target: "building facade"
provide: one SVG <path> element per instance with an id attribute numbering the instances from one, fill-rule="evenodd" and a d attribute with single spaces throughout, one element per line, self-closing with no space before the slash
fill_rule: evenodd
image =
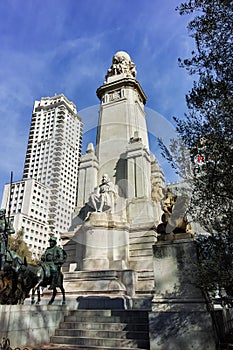
<path id="1" fill-rule="evenodd" d="M 36 255 L 44 248 L 47 243 L 48 234 L 52 232 L 60 239 L 60 233 L 68 231 L 71 221 L 71 215 L 76 205 L 78 170 L 79 159 L 81 155 L 82 141 L 82 121 L 77 112 L 76 106 L 62 94 L 51 97 L 42 98 L 34 103 L 22 181 L 12 183 L 5 185 L 2 202 L 2 207 L 8 210 L 10 204 L 10 212 L 15 230 L 23 229 L 25 241 L 29 244 L 30 248 Z"/>

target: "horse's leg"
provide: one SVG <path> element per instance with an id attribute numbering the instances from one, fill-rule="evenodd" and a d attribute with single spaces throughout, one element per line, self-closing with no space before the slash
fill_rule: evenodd
<path id="1" fill-rule="evenodd" d="M 36 304 L 39 305 L 41 300 L 40 293 L 40 287 L 37 287 L 37 300 Z"/>
<path id="2" fill-rule="evenodd" d="M 31 304 L 34 304 L 35 302 L 35 290 L 36 289 L 32 288 L 31 300 Z"/>
<path id="3" fill-rule="evenodd" d="M 53 293 L 51 298 L 48 304 L 50 305 L 54 302 L 57 292 L 57 290 L 55 286 L 53 289 Z"/>
<path id="4" fill-rule="evenodd" d="M 65 290 L 63 286 L 63 284 L 60 288 L 60 289 L 62 293 L 63 298 L 62 303 L 62 305 L 65 305 L 66 303 Z"/>

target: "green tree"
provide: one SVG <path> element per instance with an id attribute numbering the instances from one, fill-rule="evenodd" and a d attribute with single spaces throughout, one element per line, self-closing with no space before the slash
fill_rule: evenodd
<path id="1" fill-rule="evenodd" d="M 30 252 L 29 248 L 23 239 L 24 232 L 22 228 L 21 230 L 17 231 L 17 233 L 9 237 L 9 245 L 11 249 L 12 250 L 16 252 L 22 259 L 26 258 L 28 263 L 35 263 L 35 260 L 33 260 L 31 250 Z"/>
<path id="2" fill-rule="evenodd" d="M 179 65 L 186 69 L 188 73 L 194 77 L 193 87 L 186 96 L 186 100 L 188 111 L 183 118 L 175 118 L 177 132 L 183 143 L 183 149 L 189 152 L 189 156 L 193 163 L 198 156 L 205 162 L 198 173 L 196 172 L 190 182 L 192 192 L 189 211 L 194 221 L 199 222 L 204 229 L 212 235 L 211 241 L 202 242 L 205 246 L 202 252 L 203 270 L 208 278 L 204 278 L 206 288 L 213 289 L 219 284 L 226 286 L 227 278 L 232 284 L 232 258 L 233 236 L 233 152 L 232 141 L 233 119 L 233 101 L 232 96 L 233 88 L 232 59 L 233 45 L 232 41 L 233 35 L 232 23 L 233 15 L 233 2 L 229 0 L 189 0 L 181 4 L 177 9 L 181 15 L 192 15 L 188 27 L 189 33 L 195 43 L 195 50 L 191 53 L 191 57 L 186 59 L 179 59 Z M 165 155 L 179 172 L 182 167 L 175 162 L 179 159 L 173 142 L 170 148 L 162 147 Z M 218 240 L 221 236 L 221 244 L 213 243 Z M 229 271 L 226 277 L 221 271 Z M 205 255 L 208 250 L 208 260 Z M 182 176 L 186 179 L 185 172 Z M 217 263 L 213 264 L 214 258 Z"/>
<path id="3" fill-rule="evenodd" d="M 233 157 L 232 138 L 233 123 L 232 118 L 232 109 L 233 103 L 232 94 L 233 90 L 232 59 L 233 46 L 232 41 L 232 30 L 233 2 L 229 0 L 191 0 L 186 3 L 182 3 L 179 8 L 180 14 L 194 14 L 194 18 L 190 22 L 188 27 L 191 35 L 195 40 L 196 48 L 190 59 L 179 60 L 181 66 L 186 68 L 188 72 L 198 78 L 194 83 L 193 88 L 186 97 L 187 105 L 189 113 L 183 121 L 176 118 L 178 132 L 188 149 L 193 159 L 201 152 L 205 158 L 205 165 L 201 176 L 195 177 L 193 183 L 195 194 L 192 198 L 193 214 L 207 231 L 215 234 L 224 233 L 231 236 L 233 232 L 232 223 L 232 200 L 233 196 L 232 177 L 232 161 Z"/>

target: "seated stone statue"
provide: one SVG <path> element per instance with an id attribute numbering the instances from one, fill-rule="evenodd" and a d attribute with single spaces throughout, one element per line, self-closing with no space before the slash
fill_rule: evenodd
<path id="1" fill-rule="evenodd" d="M 107 174 L 102 175 L 102 179 L 101 183 L 97 189 L 92 193 L 91 194 L 89 200 L 88 205 L 98 212 L 108 211 L 112 212 L 114 211 L 114 207 L 115 199 L 117 195 L 117 192 L 114 185 L 110 180 Z"/>

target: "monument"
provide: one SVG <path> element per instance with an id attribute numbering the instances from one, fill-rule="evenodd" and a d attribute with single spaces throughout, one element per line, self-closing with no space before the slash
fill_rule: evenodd
<path id="1" fill-rule="evenodd" d="M 111 67 L 107 70 L 106 81 L 97 90 L 100 105 L 96 144 L 90 143 L 80 161 L 77 204 L 69 231 L 62 235 L 63 246 L 67 255 L 67 259 L 63 266 L 64 284 L 67 300 L 67 306 L 49 308 L 44 305 L 39 312 L 33 308 L 14 308 L 11 313 L 10 322 L 6 321 L 5 308 L 1 308 L 3 331 L 24 345 L 29 339 L 22 339 L 19 329 L 12 326 L 16 318 L 21 321 L 22 311 L 27 312 L 27 322 L 24 326 L 25 334 L 33 334 L 32 329 L 40 333 L 40 342 L 64 343 L 63 335 L 74 345 L 100 344 L 108 344 L 109 349 L 119 348 L 116 344 L 122 343 L 142 348 L 154 350 L 210 350 L 215 349 L 216 341 L 209 310 L 190 268 L 194 268 L 197 261 L 196 251 L 193 242 L 193 233 L 185 215 L 185 210 L 188 199 L 187 195 L 180 198 L 164 188 L 164 179 L 163 174 L 154 156 L 150 153 L 144 108 L 146 101 L 146 96 L 136 77 L 135 65 L 127 53 L 120 51 L 113 56 Z M 126 331 L 119 334 L 119 343 L 114 338 L 109 348 L 110 335 L 108 323 L 106 323 L 107 333 L 98 337 L 95 321 L 97 322 L 106 311 L 109 319 L 118 315 L 117 324 L 123 320 L 132 326 L 132 318 L 139 319 L 135 332 Z M 53 335 L 58 324 L 68 313 L 74 320 L 78 314 L 85 315 L 88 327 L 80 332 L 86 336 L 69 335 L 70 328 L 58 329 L 60 336 Z M 50 244 L 44 259 L 54 274 L 54 286 L 58 278 L 56 266 L 62 262 L 52 259 L 54 244 Z M 144 319 L 146 329 L 141 340 L 141 319 Z M 90 314 L 95 318 L 91 337 L 88 331 L 92 320 Z M 5 226 L 1 228 L 4 233 Z"/>
<path id="2" fill-rule="evenodd" d="M 67 263 L 63 269 L 66 295 L 76 301 L 78 309 L 149 309 L 150 341 L 150 348 L 155 350 L 173 349 L 215 349 L 215 338 L 210 315 L 201 292 L 187 274 L 190 269 L 189 259 L 195 261 L 195 248 L 193 242 L 193 233 L 185 215 L 188 200 L 187 196 L 179 197 L 165 189 L 163 174 L 154 156 L 150 153 L 144 108 L 146 101 L 146 96 L 136 77 L 135 65 L 127 53 L 121 51 L 114 55 L 111 66 L 108 70 L 104 84 L 97 89 L 100 105 L 96 143 L 96 149 L 91 142 L 80 162 L 78 190 L 78 201 L 69 232 L 62 235 L 63 244 L 68 256 Z"/>
<path id="3" fill-rule="evenodd" d="M 152 246 L 157 240 L 156 228 L 159 224 L 162 213 L 161 200 L 163 196 L 164 180 L 163 174 L 154 156 L 150 153 L 145 111 L 146 96 L 140 84 L 136 79 L 136 71 L 135 66 L 127 52 L 119 51 L 113 57 L 111 67 L 107 70 L 106 81 L 97 90 L 97 95 L 100 100 L 100 106 L 96 142 L 96 149 L 91 142 L 87 148 L 86 153 L 81 157 L 78 187 L 78 201 L 69 232 L 62 235 L 63 244 L 68 254 L 67 264 L 63 269 L 65 276 L 65 288 L 68 295 L 98 296 L 103 295 L 116 297 L 129 298 L 152 297 L 154 288 L 153 255 Z"/>

